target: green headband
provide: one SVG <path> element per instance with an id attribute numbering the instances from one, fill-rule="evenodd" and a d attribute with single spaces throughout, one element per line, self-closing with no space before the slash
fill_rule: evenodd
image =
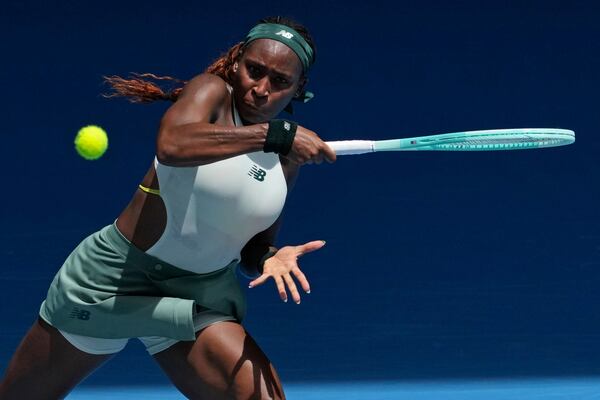
<path id="1" fill-rule="evenodd" d="M 312 48 L 302 36 L 295 30 L 285 25 L 273 23 L 261 23 L 252 28 L 246 37 L 245 44 L 247 44 L 257 39 L 270 39 L 278 41 L 285 44 L 297 54 L 303 66 L 304 73 L 308 73 L 307 72 L 314 61 L 314 52 Z"/>

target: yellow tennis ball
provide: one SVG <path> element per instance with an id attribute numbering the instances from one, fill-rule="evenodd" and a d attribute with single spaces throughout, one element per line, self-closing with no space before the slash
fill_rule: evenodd
<path id="1" fill-rule="evenodd" d="M 106 132 L 101 127 L 94 125 L 88 125 L 79 130 L 74 140 L 75 148 L 79 155 L 88 160 L 95 160 L 101 157 L 107 149 L 108 145 L 108 138 Z"/>

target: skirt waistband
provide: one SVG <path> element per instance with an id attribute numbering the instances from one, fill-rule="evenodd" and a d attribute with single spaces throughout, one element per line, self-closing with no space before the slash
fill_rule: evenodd
<path id="1" fill-rule="evenodd" d="M 202 274 L 198 274 L 192 271 L 186 270 L 178 267 L 146 253 L 138 248 L 127 239 L 117 227 L 116 222 L 103 228 L 100 233 L 115 251 L 127 258 L 128 262 L 143 270 L 155 272 L 164 272 L 173 275 L 187 275 L 191 274 L 203 276 L 209 276 L 214 274 L 218 274 L 225 269 L 234 268 L 238 263 L 236 259 L 224 267 L 208 273 Z"/>

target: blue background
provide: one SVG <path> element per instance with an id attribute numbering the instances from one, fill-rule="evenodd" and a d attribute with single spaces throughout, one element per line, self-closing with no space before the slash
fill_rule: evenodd
<path id="1" fill-rule="evenodd" d="M 2 259 L 0 274 L 0 373 L 34 318 L 52 277 L 72 248 L 86 235 L 113 221 L 129 200 L 153 158 L 157 123 L 168 104 L 137 105 L 102 98 L 102 75 L 148 72 L 188 79 L 202 71 L 216 57 L 238 41 L 261 16 L 290 15 L 307 25 L 316 39 L 318 59 L 308 85 L 318 96 L 308 105 L 297 107 L 295 118 L 327 140 L 391 138 L 468 130 L 520 127 L 556 127 L 576 130 L 578 143 L 568 147 L 533 151 L 470 153 L 404 153 L 341 157 L 334 165 L 306 166 L 288 202 L 279 245 L 326 239 L 326 248 L 300 259 L 313 287 L 300 306 L 280 303 L 272 284 L 249 291 L 248 329 L 275 363 L 284 381 L 590 375 L 600 373 L 600 318 L 598 314 L 600 267 L 598 97 L 600 71 L 599 8 L 593 2 L 575 1 L 512 2 L 424 1 L 419 3 L 318 1 L 205 3 L 178 0 L 137 2 L 7 1 L 0 15 L 3 138 L 0 252 Z M 89 379 L 87 383 L 164 383 L 166 379 L 136 340 Z M 71 143 L 79 127 L 96 123 L 109 131 L 110 149 L 100 161 L 87 162 L 75 154 Z"/>

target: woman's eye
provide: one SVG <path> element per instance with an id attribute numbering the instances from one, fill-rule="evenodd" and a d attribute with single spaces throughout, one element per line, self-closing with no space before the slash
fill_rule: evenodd
<path id="1" fill-rule="evenodd" d="M 247 66 L 247 68 L 248 71 L 251 76 L 257 76 L 260 74 L 260 70 L 258 67 L 251 65 Z"/>

